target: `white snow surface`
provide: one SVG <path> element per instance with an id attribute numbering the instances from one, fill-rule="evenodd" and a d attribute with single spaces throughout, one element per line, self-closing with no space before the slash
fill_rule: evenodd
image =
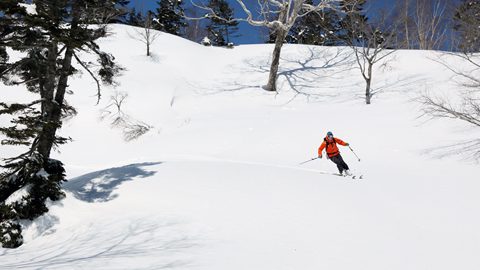
<path id="1" fill-rule="evenodd" d="M 65 184 L 67 198 L 51 205 L 50 212 L 31 224 L 24 224 L 25 244 L 16 250 L 1 249 L 0 269 L 192 269 L 219 270 L 272 269 L 333 270 L 480 269 L 480 170 L 477 164 L 459 157 L 438 158 L 430 149 L 479 137 L 479 131 L 454 120 L 428 121 L 420 117 L 420 106 L 415 101 L 425 91 L 438 95 L 453 95 L 460 90 L 447 69 L 436 62 L 442 53 L 423 51 L 398 51 L 390 64 L 376 67 L 374 75 L 374 89 L 384 88 L 368 107 L 363 100 L 364 83 L 346 48 L 285 45 L 282 54 L 278 93 L 268 93 L 261 89 L 268 76 L 268 65 L 273 45 L 243 45 L 230 49 L 207 47 L 163 33 L 152 46 L 153 57 L 146 57 L 141 43 L 128 36 L 136 33 L 131 27 L 115 25 L 110 28 L 113 34 L 100 42 L 101 47 L 112 53 L 125 69 L 116 88 L 104 88 L 100 104 L 96 106 L 95 85 L 86 72 L 70 82 L 74 94 L 67 97 L 70 104 L 78 108 L 79 114 L 64 125 L 62 133 L 75 139 L 53 157 L 65 163 L 70 181 Z M 125 143 L 119 129 L 110 126 L 108 119 L 100 120 L 101 111 L 111 104 L 110 97 L 116 92 L 128 94 L 123 110 L 131 118 L 154 127 L 137 140 Z M 365 176 L 361 181 L 327 174 L 336 172 L 336 166 L 325 158 L 301 165 L 297 164 L 316 156 L 318 147 L 329 129 L 337 137 L 349 142 L 360 158 L 360 163 L 346 147 L 339 147 L 353 173 Z M 33 98 L 18 89 L 2 87 L 2 99 L 9 101 Z M 0 146 L 1 157 L 8 157 L 18 152 L 17 148 Z M 461 65 L 452 57 L 446 60 Z M 301 93 L 314 93 L 309 98 Z"/>
<path id="2" fill-rule="evenodd" d="M 36 4 L 19 3 L 18 5 L 25 8 L 28 14 L 35 15 L 37 15 Z"/>
<path id="3" fill-rule="evenodd" d="M 8 205 L 10 205 L 16 202 L 19 202 L 24 196 L 28 195 L 31 188 L 31 184 L 29 184 L 18 190 L 12 194 L 5 200 L 5 204 Z"/>

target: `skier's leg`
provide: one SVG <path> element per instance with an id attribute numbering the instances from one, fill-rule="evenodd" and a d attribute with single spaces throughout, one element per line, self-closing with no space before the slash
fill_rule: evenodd
<path id="1" fill-rule="evenodd" d="M 342 173 L 344 169 L 343 168 L 343 164 L 342 166 L 341 162 L 338 157 L 340 156 L 338 154 L 337 156 L 331 157 L 330 156 L 330 160 L 336 164 L 340 174 L 342 174 Z"/>
<path id="2" fill-rule="evenodd" d="M 337 156 L 339 160 L 339 162 L 344 170 L 349 170 L 349 167 L 343 159 L 343 158 L 340 154 Z"/>
<path id="3" fill-rule="evenodd" d="M 348 166 L 343 159 L 343 158 L 340 154 L 336 157 L 338 158 L 339 166 L 341 166 L 343 171 L 344 171 L 346 175 L 352 175 L 350 171 L 349 172 L 349 168 Z"/>

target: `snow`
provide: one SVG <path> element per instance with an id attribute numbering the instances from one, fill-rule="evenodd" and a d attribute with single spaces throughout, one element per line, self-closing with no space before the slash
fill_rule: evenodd
<path id="1" fill-rule="evenodd" d="M 5 241 L 7 242 L 11 241 L 11 238 L 9 234 L 7 234 L 3 237 L 5 237 Z"/>
<path id="2" fill-rule="evenodd" d="M 36 6 L 35 4 L 19 3 L 18 5 L 25 8 L 28 14 L 33 15 L 37 15 Z"/>
<path id="3" fill-rule="evenodd" d="M 78 115 L 64 124 L 62 133 L 75 139 L 53 155 L 66 165 L 70 181 L 65 184 L 67 198 L 52 205 L 48 214 L 31 224 L 24 224 L 25 245 L 13 250 L 0 249 L 2 269 L 223 269 L 327 269 L 331 270 L 480 269 L 479 165 L 456 157 L 437 158 L 427 150 L 479 137 L 479 131 L 465 124 L 451 120 L 425 122 L 420 116 L 419 103 L 413 102 L 424 92 L 452 95 L 459 89 L 446 68 L 437 62 L 442 53 L 425 51 L 397 51 L 393 62 L 375 67 L 373 88 L 383 89 L 368 107 L 363 100 L 364 81 L 347 49 L 293 45 L 285 45 L 282 56 L 277 94 L 263 91 L 273 45 L 241 45 L 232 50 L 203 46 L 168 34 L 160 35 L 152 47 L 153 57 L 144 57 L 145 49 L 128 36 L 129 27 L 116 25 L 110 29 L 114 33 L 99 44 L 113 54 L 126 70 L 118 80 L 120 84 L 116 89 L 104 89 L 102 102 L 96 106 L 95 85 L 87 76 L 78 77 L 69 84 L 75 95 L 68 96 L 69 103 L 78 109 Z M 128 93 L 124 113 L 151 126 L 151 130 L 136 140 L 124 142 L 121 131 L 98 119 L 116 91 Z M 361 159 L 360 163 L 346 147 L 339 150 L 355 174 L 365 174 L 362 181 L 327 174 L 336 171 L 335 165 L 326 159 L 316 160 L 303 165 L 298 164 L 315 156 L 322 139 L 329 130 L 350 144 Z M 19 97 L 18 88 L 5 88 L 5 100 L 29 99 L 29 94 Z M 15 148 L 0 145 L 1 158 L 13 155 Z M 460 65 L 455 58 L 446 55 L 446 61 Z"/>
<path id="4" fill-rule="evenodd" d="M 44 178 L 48 178 L 49 176 L 49 175 L 44 169 L 43 167 L 39 172 L 36 173 L 37 176 L 40 176 Z"/>
<path id="5" fill-rule="evenodd" d="M 211 40 L 207 37 L 205 36 L 200 43 L 203 45 L 208 46 L 212 45 L 211 44 Z"/>
<path id="6" fill-rule="evenodd" d="M 28 195 L 32 185 L 30 184 L 18 190 L 12 194 L 5 200 L 5 204 L 8 205 L 10 205 L 14 203 L 15 202 L 19 202 L 23 197 Z"/>

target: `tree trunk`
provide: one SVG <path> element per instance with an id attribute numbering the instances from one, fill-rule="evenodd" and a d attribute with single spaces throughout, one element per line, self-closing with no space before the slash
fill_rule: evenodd
<path id="1" fill-rule="evenodd" d="M 224 29 L 226 34 L 227 42 L 226 46 L 227 44 L 227 47 L 230 42 L 229 39 L 229 34 L 228 27 L 229 26 L 225 25 L 225 29 Z"/>
<path id="2" fill-rule="evenodd" d="M 372 95 L 371 90 L 372 72 L 373 63 L 369 62 L 368 63 L 368 74 L 366 78 L 366 93 L 365 91 L 366 99 L 366 105 L 371 104 L 371 99 Z"/>
<path id="3" fill-rule="evenodd" d="M 371 104 L 371 91 L 370 93 L 371 89 L 370 90 L 371 83 L 371 79 L 367 79 L 366 82 L 366 105 Z"/>
<path id="4" fill-rule="evenodd" d="M 405 2 L 405 6 L 404 23 L 405 29 L 406 47 L 404 48 L 409 49 L 410 49 L 410 41 L 409 36 L 410 38 L 409 27 L 409 23 L 408 25 L 409 19 L 409 1 L 411 0 L 406 0 Z"/>
<path id="5" fill-rule="evenodd" d="M 45 162 L 49 159 L 52 148 L 55 142 L 56 132 L 61 126 L 62 109 L 64 102 L 64 98 L 68 84 L 68 78 L 70 74 L 73 54 L 73 48 L 67 48 L 63 61 L 57 88 L 56 89 L 47 89 L 51 94 L 56 93 L 54 99 L 49 99 L 45 101 L 46 112 L 44 115 L 44 125 L 38 140 L 38 151 L 42 156 Z"/>
<path id="6" fill-rule="evenodd" d="M 48 49 L 48 53 L 46 67 L 46 72 L 44 82 L 41 91 L 42 104 L 41 108 L 42 116 L 45 117 L 48 113 L 48 101 L 53 100 L 56 77 L 55 78 L 56 68 L 56 64 L 58 49 L 58 43 L 53 41 L 51 45 Z"/>
<path id="7" fill-rule="evenodd" d="M 74 50 L 72 46 L 67 43 L 66 45 L 66 49 L 61 69 L 59 73 L 58 84 L 55 89 L 55 84 L 53 83 L 56 79 L 56 71 L 57 65 L 56 60 L 57 56 L 58 44 L 54 41 L 51 51 L 55 51 L 55 56 L 49 57 L 47 63 L 49 72 L 47 80 L 51 80 L 53 82 L 47 82 L 48 87 L 45 88 L 45 95 L 42 107 L 46 108 L 42 116 L 43 126 L 38 138 L 37 150 L 42 156 L 44 164 L 49 160 L 51 151 L 55 143 L 57 130 L 61 127 L 62 110 L 64 102 L 64 98 L 68 85 L 68 81 L 71 71 L 71 67 Z M 74 4 L 72 12 L 73 16 L 69 36 L 74 38 L 78 29 L 79 9 L 78 5 Z"/>
<path id="8" fill-rule="evenodd" d="M 51 124 L 51 119 L 55 89 L 56 74 L 56 65 L 58 46 L 58 44 L 54 41 L 48 50 L 48 55 L 46 65 L 46 74 L 45 79 L 44 88 L 41 94 L 42 100 L 42 130 L 37 138 L 37 144 L 32 144 L 32 150 L 36 150 L 42 155 L 44 162 L 48 159 L 50 152 L 51 147 L 48 142 L 49 141 L 48 137 L 51 137 L 47 134 L 52 132 L 48 129 Z"/>
<path id="9" fill-rule="evenodd" d="M 283 45 L 284 40 L 286 33 L 282 28 L 278 28 L 277 30 L 277 34 L 275 44 L 275 46 L 272 57 L 272 61 L 270 69 L 268 84 L 263 88 L 268 91 L 277 91 L 276 86 L 277 75 L 279 66 L 279 62 L 281 53 L 281 49 Z"/>

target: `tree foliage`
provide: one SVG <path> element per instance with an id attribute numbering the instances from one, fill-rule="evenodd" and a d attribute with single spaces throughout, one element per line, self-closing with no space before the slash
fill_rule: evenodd
<path id="1" fill-rule="evenodd" d="M 156 10 L 156 21 L 157 19 L 156 29 L 175 35 L 179 36 L 183 36 L 185 28 L 187 25 L 184 18 L 184 13 L 183 2 L 180 0 L 161 0 L 157 3 L 158 7 Z"/>
<path id="2" fill-rule="evenodd" d="M 207 5 L 215 15 L 209 17 L 210 22 L 207 26 L 208 36 L 214 45 L 219 46 L 224 46 L 228 45 L 231 41 L 231 37 L 233 37 L 234 33 L 238 31 L 238 22 L 234 20 L 234 13 L 233 9 L 229 6 L 228 2 L 224 0 L 210 0 Z"/>
<path id="3" fill-rule="evenodd" d="M 25 86 L 26 90 L 34 94 L 35 99 L 27 103 L 12 103 L 0 102 L 0 115 L 8 116 L 11 120 L 10 126 L 0 127 L 0 133 L 7 137 L 0 143 L 11 145 L 21 145 L 29 149 L 22 154 L 5 160 L 0 176 L 0 241 L 4 247 L 16 247 L 22 244 L 20 221 L 26 219 L 33 219 L 48 211 L 45 203 L 46 199 L 57 200 L 64 196 L 60 186 L 65 179 L 65 171 L 61 162 L 50 158 L 51 150 L 69 141 L 69 138 L 57 135 L 57 131 L 62 125 L 63 119 L 76 113 L 75 109 L 69 105 L 65 98 L 70 77 L 78 72 L 77 66 L 87 71 L 97 83 L 98 98 L 100 98 L 100 84 L 114 84 L 113 78 L 121 70 L 115 63 L 112 55 L 102 51 L 96 41 L 107 34 L 105 22 L 117 16 L 124 1 L 100 0 L 33 0 L 31 5 L 19 5 L 17 0 L 1 0 L 0 8 L 0 79 L 7 86 Z M 96 63 L 83 61 L 80 52 L 96 55 Z M 17 52 L 19 59 L 10 59 L 6 48 Z"/>
<path id="4" fill-rule="evenodd" d="M 337 11 L 333 9 L 324 9 L 317 12 L 311 12 L 298 19 L 286 37 L 286 41 L 289 43 L 305 44 L 316 45 L 333 46 L 341 44 L 338 37 L 341 36 L 341 14 Z M 310 0 L 305 3 L 313 5 L 313 1 Z"/>
<path id="5" fill-rule="evenodd" d="M 454 16 L 454 29 L 458 34 L 459 39 L 458 44 L 458 49 L 464 52 L 480 52 L 480 1 L 464 0 L 463 2 L 457 9 Z"/>

